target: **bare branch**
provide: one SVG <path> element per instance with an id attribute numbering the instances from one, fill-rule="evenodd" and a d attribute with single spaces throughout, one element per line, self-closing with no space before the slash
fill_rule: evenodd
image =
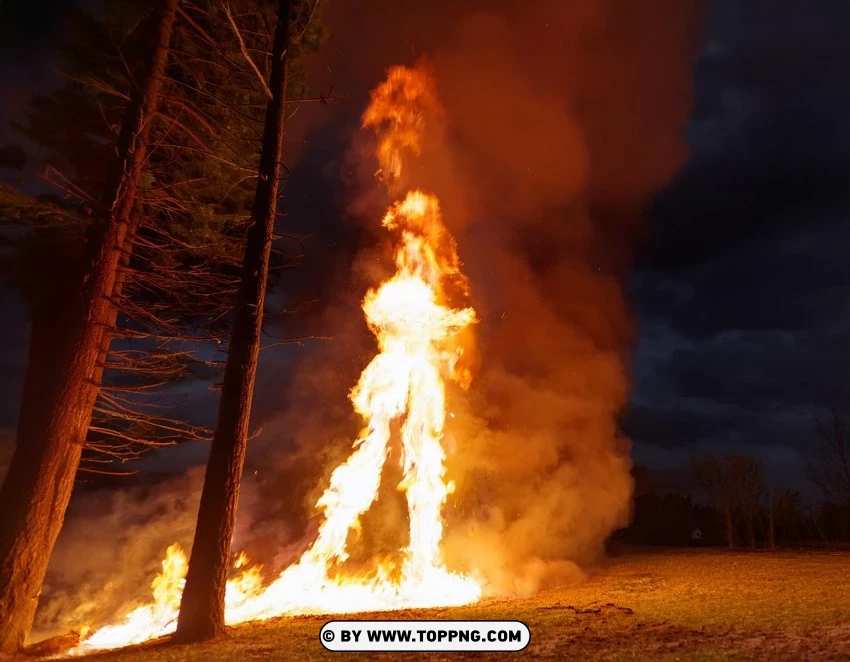
<path id="1" fill-rule="evenodd" d="M 235 36 L 238 42 L 244 58 L 255 73 L 262 86 L 268 98 L 272 99 L 272 94 L 262 74 L 250 56 L 238 27 L 234 20 L 227 2 L 223 2 L 222 7 L 233 30 Z"/>

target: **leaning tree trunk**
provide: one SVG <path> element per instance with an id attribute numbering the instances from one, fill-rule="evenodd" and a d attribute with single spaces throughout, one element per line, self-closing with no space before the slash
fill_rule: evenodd
<path id="1" fill-rule="evenodd" d="M 272 94 L 266 112 L 261 156 L 251 225 L 247 235 L 240 289 L 223 382 L 217 424 L 211 446 L 199 508 L 198 519 L 174 640 L 186 642 L 216 638 L 224 633 L 224 598 L 233 531 L 246 450 L 253 393 L 261 336 L 265 296 L 278 197 L 281 153 L 285 128 L 286 91 L 291 0 L 280 0 L 273 49 L 269 88 Z"/>
<path id="2" fill-rule="evenodd" d="M 148 70 L 132 91 L 117 144 L 118 161 L 102 197 L 103 215 L 88 239 L 82 265 L 82 275 L 62 325 L 49 321 L 49 311 L 42 311 L 34 318 L 30 356 L 14 454 L 0 493 L 3 515 L 0 525 L 0 653 L 14 652 L 23 646 L 33 620 L 50 555 L 64 519 L 99 386 L 99 361 L 115 312 L 112 297 L 121 252 L 128 233 L 128 225 L 146 155 L 146 134 L 159 100 L 162 80 L 167 62 L 173 22 L 179 0 L 165 0 L 154 19 L 155 40 Z M 53 365 L 47 365 L 35 355 L 39 348 L 52 343 Z"/>

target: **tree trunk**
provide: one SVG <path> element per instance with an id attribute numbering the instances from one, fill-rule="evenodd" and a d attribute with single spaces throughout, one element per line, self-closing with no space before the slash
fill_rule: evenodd
<path id="1" fill-rule="evenodd" d="M 817 515 L 813 513 L 811 516 L 812 523 L 820 539 L 827 548 L 831 547 L 831 544 L 829 538 L 824 530 L 819 523 Z"/>
<path id="2" fill-rule="evenodd" d="M 279 5 L 269 86 L 272 96 L 267 106 L 252 223 L 247 236 L 240 290 L 221 394 L 217 425 L 211 446 L 199 508 L 198 520 L 179 615 L 175 640 L 186 642 L 216 638 L 224 633 L 224 600 L 233 531 L 249 430 L 249 422 L 261 335 L 265 294 L 278 198 L 281 153 L 285 128 L 285 101 L 291 0 L 281 0 Z"/>
<path id="3" fill-rule="evenodd" d="M 99 354 L 93 375 L 93 380 L 100 390 L 102 379 L 109 353 L 110 345 L 114 337 L 117 326 L 119 311 L 118 304 L 124 291 L 127 279 L 126 268 L 130 266 L 134 246 L 133 242 L 141 221 L 141 208 L 134 208 L 128 221 L 126 233 L 118 263 L 118 269 L 116 273 L 110 299 L 112 303 L 104 325 Z M 146 131 L 143 139 L 147 143 L 148 131 Z"/>
<path id="4" fill-rule="evenodd" d="M 726 504 L 724 509 L 725 523 L 725 529 L 726 537 L 729 548 L 734 548 L 735 546 L 734 524 L 730 505 Z"/>
<path id="5" fill-rule="evenodd" d="M 754 515 L 752 511 L 753 510 L 749 510 L 747 514 L 747 526 L 748 542 L 751 549 L 756 549 L 756 540 L 755 536 Z"/>
<path id="6" fill-rule="evenodd" d="M 768 545 L 771 550 L 776 550 L 775 537 L 775 505 L 771 496 L 771 502 L 768 509 Z"/>
<path id="7" fill-rule="evenodd" d="M 34 316 L 28 368 L 14 454 L 0 494 L 4 517 L 0 521 L 0 653 L 15 652 L 23 646 L 31 626 L 49 559 L 64 519 L 99 386 L 98 360 L 115 314 L 111 298 L 120 257 L 145 158 L 148 127 L 158 103 L 178 0 L 165 0 L 155 18 L 154 49 L 146 74 L 132 90 L 117 144 L 118 161 L 101 199 L 103 220 L 94 227 L 86 245 L 80 278 L 61 325 L 49 315 L 60 311 L 41 310 Z M 37 353 L 48 346 L 53 365 L 47 365 Z"/>

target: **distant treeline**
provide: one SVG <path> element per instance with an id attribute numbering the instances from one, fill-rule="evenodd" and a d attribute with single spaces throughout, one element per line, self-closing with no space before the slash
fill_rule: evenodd
<path id="1" fill-rule="evenodd" d="M 820 498 L 814 501 L 785 486 L 768 484 L 764 477 L 761 462 L 750 455 L 703 456 L 694 460 L 692 467 L 692 494 L 666 490 L 655 484 L 652 470 L 639 465 L 632 469 L 636 487 L 631 525 L 615 534 L 614 540 L 631 543 L 682 546 L 719 546 L 759 548 L 829 546 L 850 542 L 850 417 L 834 410 L 828 418 L 818 423 L 815 436 L 807 454 L 807 477 L 818 490 Z"/>
<path id="2" fill-rule="evenodd" d="M 712 505 L 695 503 L 691 496 L 675 493 L 660 494 L 652 491 L 635 497 L 632 524 L 614 534 L 617 540 L 635 544 L 682 546 L 723 546 L 765 548 L 816 546 L 832 546 L 842 543 L 850 543 L 850 507 L 828 503 L 806 505 L 799 493 L 785 490 L 781 498 L 782 511 L 775 510 L 771 520 L 770 506 L 764 504 L 753 513 L 753 533 L 751 537 L 747 519 L 740 517 L 733 522 L 731 542 L 723 513 Z"/>

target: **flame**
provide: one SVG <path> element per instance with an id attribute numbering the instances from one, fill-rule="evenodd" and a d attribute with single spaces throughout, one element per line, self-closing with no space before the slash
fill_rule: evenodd
<path id="1" fill-rule="evenodd" d="M 287 614 L 342 613 L 467 604 L 480 598 L 481 586 L 475 579 L 448 571 L 443 562 L 440 547 L 443 534 L 442 509 L 454 485 L 445 477 L 443 434 L 446 415 L 445 379 L 468 386 L 469 373 L 457 367 L 463 351 L 458 335 L 477 320 L 472 307 L 453 307 L 449 301 L 467 296 L 468 289 L 454 241 L 443 223 L 438 199 L 424 192 L 413 189 L 389 208 L 381 224 L 398 235 L 395 274 L 365 295 L 362 308 L 379 350 L 349 395 L 355 409 L 366 422 L 349 458 L 331 473 L 329 485 L 315 506 L 325 515 L 314 542 L 297 563 L 284 570 L 277 579 L 264 587 L 259 567 L 249 567 L 226 584 L 226 621 L 230 624 Z M 384 173 L 397 183 L 404 171 L 405 159 L 420 153 L 426 119 L 441 117 L 432 79 L 425 68 L 394 67 L 372 95 L 372 102 L 363 116 L 363 125 L 377 131 L 377 157 Z M 387 559 L 367 575 L 351 576 L 339 568 L 348 557 L 347 542 L 350 532 L 360 528 L 360 518 L 376 500 L 391 441 L 391 424 L 401 420 L 400 436 L 403 479 L 398 488 L 406 494 L 409 520 L 409 542 L 396 559 Z M 186 556 L 177 544 L 170 546 L 161 573 L 153 582 L 154 602 L 130 612 L 121 623 L 102 628 L 85 640 L 78 649 L 110 648 L 139 642 L 174 631 L 186 569 Z M 245 568 L 248 562 L 243 552 L 234 562 L 237 569 Z"/>
<path id="2" fill-rule="evenodd" d="M 152 604 L 140 606 L 126 615 L 122 623 L 101 628 L 86 638 L 78 648 L 112 648 L 134 644 L 169 633 L 174 629 L 188 566 L 188 560 L 180 545 L 175 543 L 167 549 L 161 573 L 155 577 L 151 585 L 154 600 Z"/>
<path id="3" fill-rule="evenodd" d="M 434 81 L 426 65 L 421 63 L 415 69 L 399 66 L 390 68 L 385 81 L 372 91 L 370 104 L 362 117 L 363 128 L 372 128 L 378 136 L 376 155 L 383 175 L 394 182 L 402 176 L 405 154 L 417 156 L 421 154 L 426 122 L 439 123 L 444 115 L 436 93 Z"/>

